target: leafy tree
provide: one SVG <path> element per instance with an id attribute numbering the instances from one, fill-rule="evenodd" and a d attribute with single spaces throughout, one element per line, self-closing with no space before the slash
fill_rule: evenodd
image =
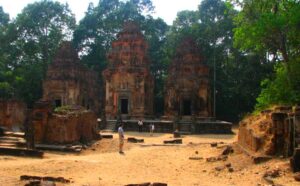
<path id="1" fill-rule="evenodd" d="M 264 56 L 251 53 L 242 53 L 233 47 L 233 30 L 235 29 L 234 18 L 238 13 L 231 4 L 218 0 L 206 0 L 201 3 L 199 7 L 200 26 L 199 31 L 199 35 L 201 34 L 199 41 L 204 48 L 203 52 L 206 57 L 208 63 L 211 67 L 211 75 L 215 69 L 216 73 L 216 116 L 220 119 L 232 121 L 238 121 L 245 113 L 250 112 L 254 109 L 255 100 L 260 91 L 259 85 L 261 80 L 265 78 L 271 71 L 273 65 L 266 62 Z M 211 90 L 214 90 L 213 86 L 211 86 Z M 213 82 L 213 76 L 210 81 Z"/>
<path id="2" fill-rule="evenodd" d="M 58 2 L 55 2 L 47 0 L 43 0 L 29 5 L 23 9 L 22 13 L 17 16 L 16 21 L 18 35 L 18 39 L 22 49 L 25 50 L 25 55 L 38 61 L 42 61 L 45 68 L 51 60 L 51 58 L 57 49 L 61 40 L 70 38 L 75 27 L 75 20 L 74 16 L 69 9 L 67 4 L 63 5 Z"/>
<path id="3" fill-rule="evenodd" d="M 243 9 L 241 11 L 235 19 L 236 29 L 234 30 L 235 46 L 236 46 L 245 51 L 250 51 L 267 56 L 267 60 L 271 60 L 274 62 L 283 62 L 284 65 L 278 63 L 275 68 L 275 76 L 264 80 L 261 84 L 263 89 L 257 100 L 256 109 L 260 110 L 275 104 L 294 104 L 299 103 L 299 97 L 298 97 L 300 89 L 298 83 L 296 83 L 299 79 L 294 70 L 300 68 L 297 65 L 299 62 L 300 47 L 300 36 L 299 32 L 300 16 L 300 5 L 298 0 L 290 0 L 286 1 L 280 0 L 261 1 L 255 0 L 246 0 L 241 2 L 237 1 Z"/>
<path id="4" fill-rule="evenodd" d="M 8 59 L 7 61 L 9 54 L 7 48 L 8 48 L 7 41 L 7 33 L 9 21 L 9 15 L 3 11 L 3 9 L 0 5 L 0 44 L 1 42 L 0 49 L 0 98 L 9 98 L 12 93 L 12 87 L 9 82 L 9 80 L 11 79 L 12 73 L 7 69 L 7 65 Z"/>
<path id="5" fill-rule="evenodd" d="M 75 25 L 75 20 L 74 16 L 69 9 L 67 5 L 63 5 L 57 2 L 46 0 L 27 5 L 14 21 L 11 22 L 6 28 L 5 36 L 1 38 L 5 41 L 6 45 L 1 52 L 3 54 L 8 54 L 1 65 L 6 69 L 2 72 L 6 75 L 4 85 L 9 92 L 9 97 L 20 98 L 27 102 L 30 107 L 35 101 L 41 97 L 42 93 L 42 82 L 48 65 L 51 61 L 54 54 L 62 40 L 70 38 Z M 6 97 L 8 91 L 6 91 Z"/>
<path id="6" fill-rule="evenodd" d="M 262 57 L 256 54 L 243 55 L 236 50 L 235 54 L 229 54 L 227 59 L 223 61 L 221 67 L 221 71 L 217 75 L 217 91 L 216 95 L 217 99 L 217 116 L 225 120 L 234 121 L 238 121 L 246 114 L 253 111 L 257 98 L 261 91 L 260 82 L 265 78 L 269 76 L 272 72 L 273 64 L 268 62 Z"/>
<path id="7" fill-rule="evenodd" d="M 289 62 L 290 67 L 291 71 L 289 72 L 289 76 L 287 74 L 287 68 L 283 64 L 279 63 L 275 66 L 275 76 L 264 80 L 261 82 L 262 90 L 260 94 L 257 99 L 256 110 L 260 111 L 269 107 L 273 105 L 291 105 L 300 103 L 300 59 L 299 57 L 295 60 Z M 287 84 L 288 80 L 288 76 L 291 77 L 291 83 Z"/>
<path id="8" fill-rule="evenodd" d="M 0 27 L 5 26 L 8 24 L 9 20 L 9 14 L 5 13 L 2 6 L 0 6 Z"/>
<path id="9" fill-rule="evenodd" d="M 237 27 L 234 32 L 235 44 L 237 46 L 244 50 L 250 50 L 259 53 L 267 53 L 276 61 L 281 60 L 286 63 L 294 56 L 299 56 L 300 50 L 299 51 L 300 39 L 299 27 L 300 21 L 300 5 L 298 0 L 270 0 L 266 1 L 256 0 L 245 0 L 240 3 L 242 10 L 238 15 L 235 20 Z"/>

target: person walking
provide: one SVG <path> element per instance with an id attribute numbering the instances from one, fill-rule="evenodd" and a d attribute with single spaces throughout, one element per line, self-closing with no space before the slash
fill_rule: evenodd
<path id="1" fill-rule="evenodd" d="M 143 122 L 141 119 L 139 120 L 138 121 L 139 132 L 142 132 Z"/>
<path id="2" fill-rule="evenodd" d="M 155 129 L 154 123 L 151 123 L 150 126 L 150 136 L 153 136 L 153 133 Z"/>
<path id="3" fill-rule="evenodd" d="M 120 154 L 124 154 L 123 150 L 124 142 L 124 132 L 123 128 L 124 124 L 122 123 L 121 123 L 118 129 L 119 139 L 119 152 Z"/>

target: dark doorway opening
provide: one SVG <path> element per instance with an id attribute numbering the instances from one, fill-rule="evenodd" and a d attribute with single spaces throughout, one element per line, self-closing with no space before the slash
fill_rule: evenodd
<path id="1" fill-rule="evenodd" d="M 128 99 L 121 99 L 121 114 L 128 114 Z"/>
<path id="2" fill-rule="evenodd" d="M 191 100 L 184 100 L 183 103 L 183 115 L 191 115 Z"/>
<path id="3" fill-rule="evenodd" d="M 61 107 L 62 105 L 61 100 L 60 99 L 56 99 L 55 102 L 55 107 Z"/>

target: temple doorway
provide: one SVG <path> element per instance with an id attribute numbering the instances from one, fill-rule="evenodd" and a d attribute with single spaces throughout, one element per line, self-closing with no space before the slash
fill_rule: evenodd
<path id="1" fill-rule="evenodd" d="M 121 114 L 128 114 L 128 99 L 121 99 Z"/>
<path id="2" fill-rule="evenodd" d="M 183 100 L 183 115 L 191 115 L 191 100 Z"/>
<path id="3" fill-rule="evenodd" d="M 61 107 L 62 105 L 62 103 L 60 99 L 55 99 L 55 107 Z"/>

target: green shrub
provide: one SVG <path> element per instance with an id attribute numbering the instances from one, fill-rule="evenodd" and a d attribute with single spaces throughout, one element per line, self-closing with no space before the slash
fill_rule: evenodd
<path id="1" fill-rule="evenodd" d="M 280 63 L 275 66 L 275 72 L 276 74 L 274 79 L 266 79 L 261 82 L 262 90 L 260 94 L 257 99 L 257 103 L 255 107 L 256 111 L 260 111 L 264 109 L 268 108 L 274 105 L 295 105 L 300 103 L 300 58 L 298 58 L 289 62 L 289 72 L 284 64 Z"/>

